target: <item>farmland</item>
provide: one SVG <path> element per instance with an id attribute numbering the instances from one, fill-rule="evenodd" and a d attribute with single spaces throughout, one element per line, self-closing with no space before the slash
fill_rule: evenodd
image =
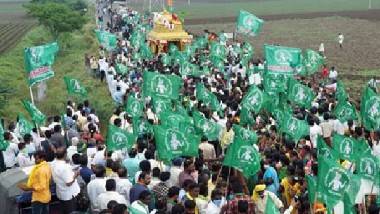
<path id="1" fill-rule="evenodd" d="M 0 55 L 15 46 L 20 40 L 32 27 L 36 25 L 36 21 L 32 20 L 29 16 L 27 16 L 26 12 L 22 5 L 28 1 L 7 1 L 1 0 L 0 3 Z"/>

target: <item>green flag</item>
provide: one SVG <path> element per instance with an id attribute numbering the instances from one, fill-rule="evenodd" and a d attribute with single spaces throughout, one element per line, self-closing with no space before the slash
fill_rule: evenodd
<path id="1" fill-rule="evenodd" d="M 153 132 L 153 128 L 152 124 L 150 124 L 147 120 L 140 118 L 133 118 L 133 134 L 134 132 L 137 136 L 141 136 L 145 134 L 152 134 Z"/>
<path id="2" fill-rule="evenodd" d="M 376 94 L 371 88 L 367 86 L 365 89 L 361 99 L 361 108 L 360 106 L 362 121 L 365 128 L 365 129 L 370 130 L 375 130 L 380 129 L 380 95 Z"/>
<path id="3" fill-rule="evenodd" d="M 378 183 L 379 179 L 380 166 L 380 162 L 378 158 L 369 153 L 366 154 L 360 154 L 360 158 L 357 158 L 356 163 L 356 173 L 362 177 L 369 180 L 373 181 L 374 183 Z"/>
<path id="4" fill-rule="evenodd" d="M 224 60 L 224 59 L 226 56 L 226 51 L 224 46 L 219 44 L 220 43 L 215 42 L 213 43 L 211 43 L 210 56 L 211 57 L 215 58 L 216 59 Z"/>
<path id="5" fill-rule="evenodd" d="M 105 47 L 108 51 L 115 49 L 117 46 L 117 40 L 116 35 L 113 34 L 106 31 L 100 30 L 95 30 L 96 36 L 100 44 Z"/>
<path id="6" fill-rule="evenodd" d="M 170 111 L 171 111 L 172 105 L 171 101 L 172 100 L 158 97 L 152 97 L 152 99 L 153 111 L 159 116 L 161 112 Z"/>
<path id="7" fill-rule="evenodd" d="M 196 99 L 203 102 L 205 105 L 210 106 L 210 107 L 213 111 L 217 111 L 221 109 L 220 103 L 215 94 L 214 94 L 207 89 L 202 83 L 198 83 L 196 86 Z"/>
<path id="8" fill-rule="evenodd" d="M 257 113 L 267 104 L 269 100 L 269 96 L 262 91 L 257 87 L 254 85 L 252 85 L 249 89 L 248 93 L 243 97 L 242 102 L 242 106 Z"/>
<path id="9" fill-rule="evenodd" d="M 288 79 L 289 79 L 288 75 L 277 73 L 264 72 L 263 79 L 264 91 L 271 95 L 276 94 L 274 93 L 285 92 L 287 89 L 288 84 Z"/>
<path id="10" fill-rule="evenodd" d="M 299 120 L 289 114 L 285 114 L 282 121 L 280 121 L 280 131 L 290 136 L 293 140 L 297 141 L 301 139 L 303 137 L 309 135 L 310 131 L 310 130 L 309 126 L 307 122 L 303 120 Z"/>
<path id="11" fill-rule="evenodd" d="M 132 95 L 129 95 L 128 98 L 127 102 L 126 111 L 132 118 L 137 118 L 142 116 L 143 114 L 143 110 L 144 106 L 143 105 L 143 101 L 136 98 Z"/>
<path id="12" fill-rule="evenodd" d="M 302 84 L 296 80 L 292 78 L 290 78 L 288 84 L 288 99 L 294 103 L 302 107 L 309 108 L 311 107 L 311 104 L 315 97 L 315 95 L 312 89 Z"/>
<path id="13" fill-rule="evenodd" d="M 175 75 L 165 75 L 157 73 L 151 72 L 144 72 L 143 77 L 143 94 L 146 96 L 154 96 L 162 98 L 177 100 L 179 97 L 179 93 L 180 89 L 182 86 L 182 79 L 179 77 Z"/>
<path id="14" fill-rule="evenodd" d="M 313 204 L 316 198 L 315 197 L 316 195 L 314 194 L 318 194 L 317 191 L 317 178 L 315 176 L 307 175 L 304 177 L 306 178 L 307 186 L 308 196 L 310 204 Z"/>
<path id="15" fill-rule="evenodd" d="M 117 63 L 115 67 L 116 72 L 119 74 L 127 74 L 128 72 L 128 68 L 125 64 L 121 63 Z"/>
<path id="16" fill-rule="evenodd" d="M 164 66 L 171 65 L 171 56 L 170 58 L 169 54 L 164 53 L 161 57 L 161 61 Z"/>
<path id="17" fill-rule="evenodd" d="M 324 201 L 328 207 L 334 207 L 338 201 L 343 199 L 343 196 L 350 186 L 351 179 L 351 173 L 341 167 L 336 161 L 321 157 L 318 157 L 318 190 L 325 194 Z"/>
<path id="18" fill-rule="evenodd" d="M 278 208 L 277 208 L 275 204 L 270 196 L 268 196 L 267 199 L 265 210 L 265 212 L 263 213 L 268 214 L 279 214 L 281 213 Z"/>
<path id="19" fill-rule="evenodd" d="M 173 129 L 178 129 L 181 127 L 182 123 L 191 123 L 191 118 L 187 115 L 177 113 L 169 111 L 163 111 L 165 112 L 161 112 L 159 116 L 160 122 L 163 126 L 170 127 L 175 128 Z"/>
<path id="20" fill-rule="evenodd" d="M 333 113 L 339 121 L 343 123 L 349 120 L 357 120 L 358 118 L 357 114 L 356 109 L 350 102 L 341 100 L 343 101 L 338 101 L 338 103 L 335 108 L 333 112 Z"/>
<path id="21" fill-rule="evenodd" d="M 244 126 L 245 125 L 251 125 L 255 124 L 256 121 L 255 120 L 254 113 L 248 109 L 244 107 L 242 107 L 240 113 L 240 124 Z"/>
<path id="22" fill-rule="evenodd" d="M 44 45 L 31 47 L 29 48 L 25 48 L 24 53 L 24 59 L 25 69 L 28 74 L 28 79 L 29 87 L 37 83 L 52 77 L 55 75 L 51 67 L 54 62 L 56 54 L 59 49 L 57 42 L 52 42 L 54 43 L 49 43 Z"/>
<path id="23" fill-rule="evenodd" d="M 344 85 L 342 81 L 337 81 L 337 88 L 335 94 L 336 99 L 340 102 L 347 101 L 348 97 L 348 94 L 346 93 Z"/>
<path id="24" fill-rule="evenodd" d="M 78 95 L 86 97 L 87 95 L 87 91 L 81 84 L 77 79 L 71 78 L 67 76 L 64 77 L 64 82 L 65 82 L 68 93 L 69 94 L 78 94 Z"/>
<path id="25" fill-rule="evenodd" d="M 264 45 L 264 49 L 266 61 L 267 71 L 270 73 L 293 74 L 296 67 L 302 63 L 301 58 L 301 49 L 281 46 L 268 45 Z"/>
<path id="26" fill-rule="evenodd" d="M 30 115 L 33 121 L 39 125 L 43 125 L 45 121 L 46 117 L 36 106 L 29 101 L 25 100 L 22 100 L 23 105 L 26 110 Z"/>
<path id="27" fill-rule="evenodd" d="M 9 142 L 4 139 L 4 131 L 5 133 L 3 126 L 1 122 L 0 123 L 0 152 L 3 151 L 4 151 L 8 148 L 9 144 Z"/>
<path id="28" fill-rule="evenodd" d="M 334 134 L 332 138 L 332 140 L 333 150 L 339 155 L 340 159 L 348 160 L 351 161 L 355 161 L 357 157 L 358 158 L 357 150 L 358 142 L 356 139 L 342 135 L 336 134 Z"/>
<path id="29" fill-rule="evenodd" d="M 246 141 L 240 140 L 234 141 L 232 144 L 230 144 L 228 148 L 225 156 L 223 161 L 223 165 L 236 168 L 237 169 L 242 172 L 244 176 L 248 177 L 256 174 L 260 169 L 260 162 L 261 160 L 260 155 L 256 148 L 253 145 Z"/>
<path id="30" fill-rule="evenodd" d="M 250 142 L 248 143 L 253 144 L 257 143 L 258 139 L 256 132 L 246 129 L 238 125 L 234 124 L 233 126 L 233 130 L 235 135 L 234 136 L 234 141 L 237 140 L 237 141 L 242 140 L 240 141 Z"/>
<path id="31" fill-rule="evenodd" d="M 158 155 L 160 160 L 168 161 L 176 157 L 183 156 L 198 156 L 198 148 L 200 141 L 200 137 L 196 135 L 187 133 L 184 129 L 176 129 L 168 127 L 160 126 L 153 126 L 155 139 Z"/>
<path id="32" fill-rule="evenodd" d="M 318 136 L 317 139 L 317 153 L 318 157 L 322 157 L 333 160 L 338 160 L 338 155 L 336 151 L 331 149 L 325 142 L 323 138 L 320 136 Z"/>
<path id="33" fill-rule="evenodd" d="M 26 134 L 31 134 L 33 127 L 34 127 L 33 124 L 26 119 L 22 113 L 18 114 L 17 130 L 20 137 L 22 137 Z"/>
<path id="34" fill-rule="evenodd" d="M 307 49 L 305 54 L 304 63 L 308 75 L 316 73 L 319 69 L 322 64 L 323 66 L 324 61 L 323 57 L 317 52 L 313 50 L 309 49 Z"/>
<path id="35" fill-rule="evenodd" d="M 237 21 L 237 32 L 251 36 L 255 36 L 259 34 L 262 28 L 262 26 L 264 22 L 263 20 L 248 12 L 243 10 L 240 10 L 239 15 Z"/>
<path id="36" fill-rule="evenodd" d="M 123 149 L 129 149 L 134 145 L 136 140 L 136 136 L 134 134 L 127 131 L 111 124 L 109 124 L 108 127 L 106 143 L 108 152 L 109 151 L 111 151 Z"/>
<path id="37" fill-rule="evenodd" d="M 197 130 L 205 136 L 210 141 L 214 141 L 219 139 L 222 128 L 218 123 L 211 121 L 203 117 L 201 113 L 197 111 L 193 111 L 193 116 L 194 124 Z"/>

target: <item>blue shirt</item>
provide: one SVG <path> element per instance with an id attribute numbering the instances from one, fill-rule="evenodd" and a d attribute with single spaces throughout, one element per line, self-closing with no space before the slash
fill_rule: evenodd
<path id="1" fill-rule="evenodd" d="M 139 199 L 139 195 L 145 190 L 148 190 L 148 188 L 144 185 L 137 183 L 130 189 L 130 202 L 131 204 L 135 201 Z"/>
<path id="2" fill-rule="evenodd" d="M 278 195 L 279 185 L 279 181 L 278 176 L 276 171 L 273 167 L 269 166 L 265 171 L 264 176 L 263 174 L 263 179 L 265 180 L 269 178 L 270 178 L 274 181 L 273 182 L 271 185 L 267 186 L 267 190 L 272 192 Z"/>

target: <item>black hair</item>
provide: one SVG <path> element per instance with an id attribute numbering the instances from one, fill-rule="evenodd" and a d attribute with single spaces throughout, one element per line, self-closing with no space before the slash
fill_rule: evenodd
<path id="1" fill-rule="evenodd" d="M 139 166 L 141 170 L 141 171 L 146 172 L 150 172 L 151 170 L 151 165 L 149 161 L 147 160 L 142 160 L 139 164 Z"/>
<path id="2" fill-rule="evenodd" d="M 105 188 L 106 186 L 106 191 L 115 191 L 116 189 L 116 181 L 113 179 L 108 179 L 106 182 Z"/>
<path id="3" fill-rule="evenodd" d="M 171 174 L 169 173 L 171 172 L 161 172 L 159 176 L 160 180 L 163 182 L 165 182 L 170 179 Z"/>
<path id="4" fill-rule="evenodd" d="M 94 173 L 96 177 L 104 177 L 106 172 L 106 168 L 102 165 L 98 164 L 99 165 L 95 165 L 94 172 Z"/>
<path id="5" fill-rule="evenodd" d="M 178 196 L 180 191 L 180 188 L 176 186 L 173 186 L 169 188 L 167 195 L 169 198 L 176 196 Z"/>
<path id="6" fill-rule="evenodd" d="M 152 171 L 152 177 L 159 177 L 160 175 L 160 169 L 158 167 L 154 167 Z"/>
<path id="7" fill-rule="evenodd" d="M 149 196 L 152 194 L 147 190 L 145 190 L 143 191 L 139 194 L 139 200 L 144 200 Z"/>

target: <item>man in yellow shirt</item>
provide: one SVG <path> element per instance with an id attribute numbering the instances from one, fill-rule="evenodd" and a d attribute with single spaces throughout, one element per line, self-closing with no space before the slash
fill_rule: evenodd
<path id="1" fill-rule="evenodd" d="M 51 177 L 51 169 L 49 165 L 46 161 L 46 155 L 44 151 L 37 151 L 34 155 L 36 164 L 32 170 L 29 176 L 27 183 L 21 183 L 17 186 L 24 191 L 32 191 L 32 214 L 49 214 L 48 205 L 51 199 L 50 185 Z"/>

